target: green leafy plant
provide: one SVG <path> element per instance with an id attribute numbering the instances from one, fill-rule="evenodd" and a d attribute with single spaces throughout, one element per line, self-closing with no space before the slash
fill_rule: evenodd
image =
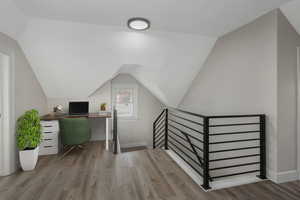
<path id="1" fill-rule="evenodd" d="M 40 119 L 38 111 L 33 109 L 26 112 L 17 120 L 17 143 L 19 150 L 27 150 L 34 149 L 39 146 L 40 143 L 42 138 L 41 130 Z"/>

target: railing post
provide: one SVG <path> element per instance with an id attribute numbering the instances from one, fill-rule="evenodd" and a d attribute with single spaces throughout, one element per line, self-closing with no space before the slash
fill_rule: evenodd
<path id="1" fill-rule="evenodd" d="M 260 173 L 259 178 L 264 179 L 266 179 L 266 133 L 265 135 L 266 129 L 266 124 L 265 115 L 260 115 L 259 119 L 260 121 Z"/>
<path id="2" fill-rule="evenodd" d="M 155 134 L 156 130 L 155 129 L 156 125 L 154 121 L 153 126 L 153 149 L 157 148 L 156 147 L 155 140 Z"/>
<path id="3" fill-rule="evenodd" d="M 165 150 L 168 150 L 169 149 L 168 144 L 168 108 L 166 108 L 165 111 Z"/>
<path id="4" fill-rule="evenodd" d="M 203 160 L 203 183 L 202 187 L 206 190 L 210 189 L 211 188 L 209 184 L 209 119 L 208 117 L 204 117 L 203 124 Z"/>

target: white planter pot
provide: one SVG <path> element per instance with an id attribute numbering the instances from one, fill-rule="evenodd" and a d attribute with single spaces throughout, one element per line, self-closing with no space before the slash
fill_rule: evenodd
<path id="1" fill-rule="evenodd" d="M 37 163 L 39 150 L 39 147 L 37 147 L 37 148 L 33 150 L 29 150 L 19 151 L 20 162 L 21 166 L 24 171 L 30 171 L 34 169 Z"/>

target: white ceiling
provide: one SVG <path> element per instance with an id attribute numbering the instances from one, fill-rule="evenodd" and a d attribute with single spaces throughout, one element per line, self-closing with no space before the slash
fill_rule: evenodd
<path id="1" fill-rule="evenodd" d="M 0 7 L 0 32 L 4 33 L 16 39 L 19 33 L 21 33 L 24 28 L 25 28 L 27 19 L 23 13 L 18 9 L 17 8 L 15 4 L 12 0 L 1 0 Z"/>
<path id="2" fill-rule="evenodd" d="M 86 97 L 91 94 L 104 83 L 119 73 L 130 73 L 164 103 L 176 107 L 186 92 L 208 56 L 218 36 L 231 31 L 253 20 L 257 17 L 289 1 L 290 0 L 191 0 L 187 1 L 177 0 L 84 0 L 1 0 L 0 15 L 0 32 L 4 32 L 18 40 L 25 53 L 47 96 L 54 98 L 79 98 Z M 129 31 L 126 26 L 127 19 L 136 16 L 146 17 L 152 21 L 152 28 L 145 32 L 137 32 Z M 300 30 L 300 16 L 294 6 L 300 7 L 296 2 L 285 9 L 285 13 Z"/>
<path id="3" fill-rule="evenodd" d="M 129 18 L 139 16 L 148 18 L 152 23 L 152 29 L 175 32 L 195 33 L 212 36 L 219 36 L 251 21 L 255 18 L 289 1 L 290 0 L 14 0 L 20 9 L 26 14 L 32 17 L 39 17 L 49 19 L 55 19 L 103 25 L 112 25 L 120 27 L 126 27 L 126 23 Z"/>
<path id="4" fill-rule="evenodd" d="M 88 96 L 108 80 L 121 70 L 123 72 L 130 73 L 146 86 L 165 103 L 173 105 L 177 105 L 208 55 L 216 39 L 208 37 L 194 35 L 159 32 L 141 32 L 125 31 L 121 29 L 93 25 L 50 20 L 33 20 L 28 23 L 26 31 L 20 36 L 19 41 L 37 76 L 48 97 L 55 98 L 60 98 L 64 97 L 73 98 L 79 98 Z"/>

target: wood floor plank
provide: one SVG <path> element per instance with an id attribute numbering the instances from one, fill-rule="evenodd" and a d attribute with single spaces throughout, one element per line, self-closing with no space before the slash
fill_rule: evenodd
<path id="1" fill-rule="evenodd" d="M 277 184 L 267 181 L 230 188 L 209 192 L 204 192 L 163 150 L 153 150 L 149 149 L 114 155 L 109 152 L 105 151 L 105 146 L 103 142 L 91 142 L 82 150 L 78 149 L 72 152 L 63 158 L 59 155 L 55 156 L 45 156 L 41 157 L 35 170 L 31 172 L 18 172 L 10 176 L 4 177 L 0 177 L 0 200 L 111 200 L 199 200 L 288 200 L 296 200 L 300 199 L 300 181 L 296 181 L 282 184 Z"/>

